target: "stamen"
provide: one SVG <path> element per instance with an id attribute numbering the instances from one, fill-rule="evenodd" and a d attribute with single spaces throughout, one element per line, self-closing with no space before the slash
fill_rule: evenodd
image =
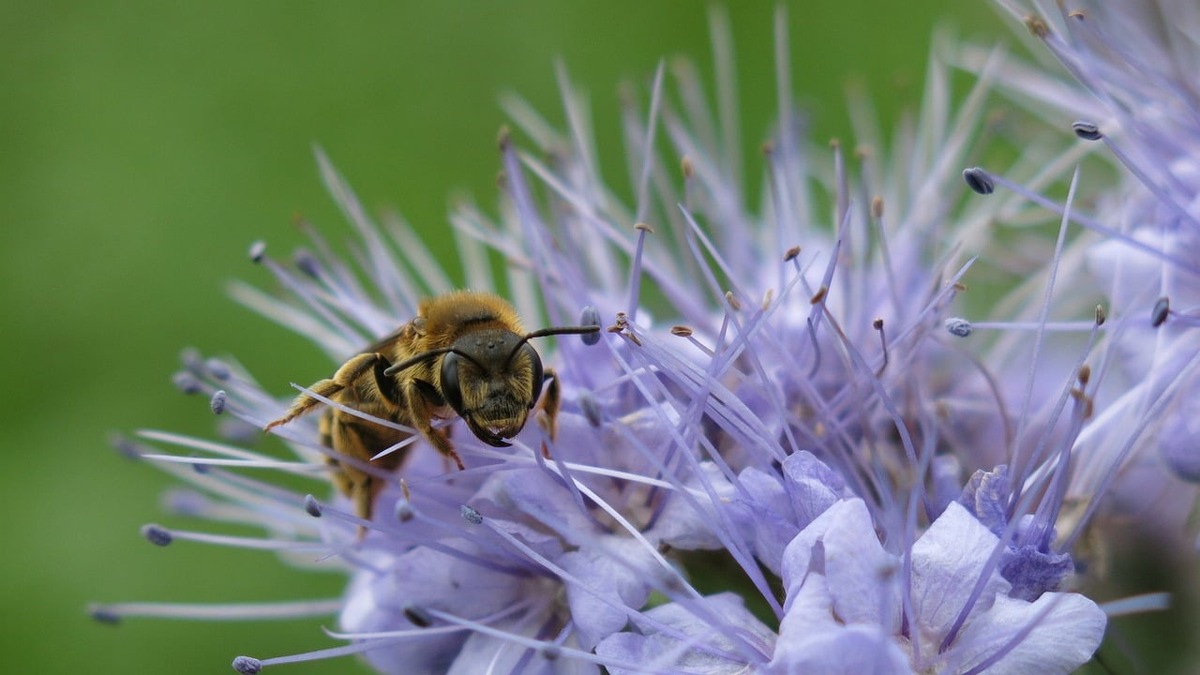
<path id="1" fill-rule="evenodd" d="M 344 603 L 340 598 L 279 602 L 216 604 L 184 603 L 129 603 L 93 604 L 88 607 L 88 612 L 95 620 L 105 623 L 118 623 L 126 618 L 164 618 L 203 621 L 235 621 L 295 619 L 330 616 L 338 614 Z"/>
<path id="2" fill-rule="evenodd" d="M 1076 136 L 1083 140 L 1092 141 L 1101 140 L 1104 136 L 1095 123 L 1087 120 L 1080 120 L 1072 123 L 1072 129 Z"/>
<path id="3" fill-rule="evenodd" d="M 167 529 L 155 524 L 146 524 L 141 529 L 141 535 L 151 543 L 157 546 L 164 547 L 173 542 L 173 536 Z"/>
<path id="4" fill-rule="evenodd" d="M 411 521 L 415 516 L 415 511 L 410 501 L 406 499 L 401 499 L 396 502 L 394 510 L 394 515 L 398 522 L 405 523 Z"/>
<path id="5" fill-rule="evenodd" d="M 189 395 L 193 395 L 202 391 L 202 387 L 200 381 L 191 373 L 187 371 L 178 371 L 172 378 L 172 384 L 183 393 Z"/>
<path id="6" fill-rule="evenodd" d="M 962 175 L 964 180 L 970 189 L 979 194 L 984 195 L 992 194 L 995 188 L 995 184 L 990 175 L 984 169 L 977 167 L 973 167 L 964 170 Z"/>
<path id="7" fill-rule="evenodd" d="M 882 318 L 876 318 L 873 322 L 873 328 L 878 332 L 881 345 L 883 361 L 879 368 L 875 372 L 876 377 L 880 377 L 887 367 L 889 360 L 888 341 L 884 329 L 884 322 Z"/>
<path id="8" fill-rule="evenodd" d="M 945 320 L 944 324 L 947 331 L 952 335 L 956 337 L 963 338 L 969 337 L 973 330 L 971 322 L 965 319 L 957 317 L 952 317 Z"/>
<path id="9" fill-rule="evenodd" d="M 601 319 L 599 311 L 596 307 L 589 305 L 582 310 L 579 324 L 584 327 L 593 326 L 597 327 L 601 326 Z M 598 331 L 581 334 L 581 340 L 585 345 L 590 346 L 597 344 L 600 340 L 600 335 Z"/>
<path id="10" fill-rule="evenodd" d="M 579 396 L 577 400 L 583 414 L 589 425 L 594 428 L 598 428 L 602 426 L 604 419 L 603 412 L 600 405 L 590 393 L 585 392 Z"/>
<path id="11" fill-rule="evenodd" d="M 261 661 L 252 657 L 246 656 L 237 656 L 231 664 L 234 670 L 243 675 L 255 675 L 261 671 L 263 665 Z"/>
<path id="12" fill-rule="evenodd" d="M 229 365 L 218 359 L 212 358 L 205 361 L 204 367 L 208 374 L 215 379 L 221 381 L 227 381 L 232 375 Z"/>
<path id="13" fill-rule="evenodd" d="M 248 253 L 250 260 L 255 264 L 262 262 L 266 251 L 266 242 L 261 240 L 257 240 L 253 242 L 249 248 Z"/>
<path id="14" fill-rule="evenodd" d="M 403 607 L 403 613 L 406 619 L 414 625 L 420 628 L 426 628 L 432 625 L 433 619 L 430 614 L 420 607 L 415 605 L 410 604 Z"/>
<path id="15" fill-rule="evenodd" d="M 630 270 L 628 305 L 628 312 L 631 320 L 636 318 L 639 300 L 642 271 L 642 263 L 646 236 L 653 233 L 653 229 L 649 225 L 640 222 L 635 224 L 634 228 L 637 232 L 637 241 Z"/>
<path id="16" fill-rule="evenodd" d="M 464 504 L 461 508 L 461 517 L 468 523 L 472 525 L 478 525 L 482 523 L 484 519 L 481 513 L 472 507 Z"/>
<path id="17" fill-rule="evenodd" d="M 1162 325 L 1166 320 L 1170 312 L 1169 302 L 1169 298 L 1164 296 L 1158 299 L 1153 305 L 1151 313 L 1151 325 L 1156 328 Z"/>
<path id="18" fill-rule="evenodd" d="M 210 401 L 210 407 L 214 415 L 220 415 L 225 412 L 227 400 L 227 395 L 225 390 L 217 390 L 213 395 Z"/>
<path id="19" fill-rule="evenodd" d="M 321 280 L 323 273 L 319 260 L 310 252 L 304 249 L 297 249 L 293 255 L 293 264 L 303 273 L 307 276 L 315 280 Z"/>

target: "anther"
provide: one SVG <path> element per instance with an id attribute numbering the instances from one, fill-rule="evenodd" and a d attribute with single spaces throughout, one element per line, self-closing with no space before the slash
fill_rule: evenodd
<path id="1" fill-rule="evenodd" d="M 497 135 L 497 141 L 498 149 L 502 152 L 506 151 L 507 148 L 511 142 L 511 129 L 506 125 L 502 125 Z"/>
<path id="2" fill-rule="evenodd" d="M 303 249 L 296 251 L 293 257 L 293 262 L 298 269 L 307 276 L 314 279 L 320 279 L 322 272 L 320 263 L 312 253 Z"/>
<path id="3" fill-rule="evenodd" d="M 179 371 L 172 376 L 172 383 L 178 390 L 185 394 L 190 395 L 201 392 L 201 386 L 198 380 L 189 371 Z"/>
<path id="4" fill-rule="evenodd" d="M 394 509 L 394 514 L 398 522 L 410 522 L 415 516 L 415 511 L 410 502 L 406 499 L 396 501 Z"/>
<path id="5" fill-rule="evenodd" d="M 319 502 L 312 494 L 309 494 L 304 497 L 304 509 L 309 515 L 315 518 L 320 518 L 322 515 L 322 508 Z"/>
<path id="6" fill-rule="evenodd" d="M 680 161 L 680 165 L 682 173 L 685 179 L 690 179 L 694 177 L 695 171 L 694 165 L 690 157 L 683 155 Z"/>
<path id="7" fill-rule="evenodd" d="M 127 437 L 122 435 L 117 434 L 110 437 L 110 442 L 116 451 L 128 459 L 141 459 L 141 455 L 136 443 Z"/>
<path id="8" fill-rule="evenodd" d="M 741 310 L 741 302 L 737 298 L 730 290 L 725 293 L 725 298 L 727 302 L 733 311 L 737 312 Z"/>
<path id="9" fill-rule="evenodd" d="M 470 524 L 475 525 L 480 525 L 483 521 L 483 516 L 479 511 L 465 504 L 461 508 L 461 515 L 464 520 Z"/>
<path id="10" fill-rule="evenodd" d="M 1090 365 L 1085 364 L 1081 366 L 1078 375 L 1078 380 L 1081 386 L 1086 386 L 1090 379 L 1091 373 L 1091 369 Z"/>
<path id="11" fill-rule="evenodd" d="M 195 473 L 200 474 L 205 474 L 209 472 L 210 468 L 210 464 L 196 462 L 191 464 L 192 469 Z M 193 454 L 192 456 L 198 456 Z"/>
<path id="12" fill-rule="evenodd" d="M 871 200 L 871 215 L 873 219 L 878 220 L 882 217 L 884 210 L 884 201 L 882 197 L 876 196 Z"/>
<path id="13" fill-rule="evenodd" d="M 251 261 L 256 264 L 261 263 L 265 255 L 266 247 L 265 241 L 257 240 L 251 244 L 248 254 Z"/>
<path id="14" fill-rule="evenodd" d="M 204 367 L 211 376 L 215 379 L 222 381 L 228 380 L 231 376 L 231 371 L 228 365 L 224 362 L 218 359 L 213 358 L 205 361 Z"/>
<path id="15" fill-rule="evenodd" d="M 820 304 L 825 298 L 829 290 L 827 286 L 822 286 L 810 299 L 810 304 L 815 305 Z"/>
<path id="16" fill-rule="evenodd" d="M 1033 15 L 1029 15 L 1024 18 L 1024 23 L 1031 34 L 1040 39 L 1045 39 L 1051 32 L 1049 27 L 1042 18 Z"/>
<path id="17" fill-rule="evenodd" d="M 598 403 L 591 394 L 586 392 L 579 397 L 578 402 L 582 412 L 589 425 L 595 428 L 599 428 L 603 422 L 603 413 Z"/>
<path id="18" fill-rule="evenodd" d="M 414 625 L 421 628 L 429 627 L 433 622 L 432 618 L 426 611 L 419 607 L 414 605 L 406 605 L 403 609 L 404 616 Z"/>
<path id="19" fill-rule="evenodd" d="M 203 368 L 203 358 L 198 349 L 188 347 L 182 350 L 180 354 L 180 361 L 187 370 L 198 371 Z"/>
<path id="20" fill-rule="evenodd" d="M 1162 325 L 1168 317 L 1170 308 L 1169 305 L 1169 298 L 1165 296 L 1158 299 L 1153 305 L 1151 313 L 1151 325 L 1156 328 Z"/>
<path id="21" fill-rule="evenodd" d="M 873 327 L 879 334 L 883 358 L 883 362 L 876 374 L 877 377 L 883 373 L 889 363 L 889 357 L 888 344 L 884 328 L 884 322 L 882 318 L 876 318 L 873 322 Z"/>
<path id="22" fill-rule="evenodd" d="M 1085 120 L 1077 120 L 1072 125 L 1072 130 L 1078 138 L 1089 141 L 1096 141 L 1101 139 L 1105 136 L 1099 129 L 1097 125 L 1093 122 Z"/>
<path id="23" fill-rule="evenodd" d="M 540 649 L 541 656 L 548 661 L 556 661 L 561 655 L 561 647 L 554 644 L 548 644 Z"/>
<path id="24" fill-rule="evenodd" d="M 649 234 L 654 234 L 654 229 L 648 224 L 640 222 L 634 224 L 634 229 Z"/>
<path id="25" fill-rule="evenodd" d="M 597 308 L 589 305 L 584 307 L 581 313 L 580 322 L 581 326 L 601 326 L 600 314 Z M 590 346 L 597 344 L 600 340 L 600 336 L 599 332 L 581 333 L 581 340 L 585 345 Z"/>
<path id="26" fill-rule="evenodd" d="M 945 320 L 944 325 L 947 331 L 953 336 L 961 338 L 965 338 L 971 335 L 973 329 L 971 323 L 965 319 L 957 317 L 952 317 Z"/>
<path id="27" fill-rule="evenodd" d="M 260 660 L 249 656 L 238 656 L 232 662 L 232 666 L 234 670 L 243 675 L 255 675 L 262 671 L 262 664 Z"/>
<path id="28" fill-rule="evenodd" d="M 120 615 L 103 606 L 94 605 L 89 607 L 88 612 L 92 619 L 101 623 L 113 625 L 119 624 L 121 619 Z"/>
<path id="29" fill-rule="evenodd" d="M 217 390 L 213 395 L 210 401 L 210 408 L 215 415 L 220 415 L 225 411 L 227 400 L 227 393 L 223 390 Z"/>
<path id="30" fill-rule="evenodd" d="M 995 188 L 994 183 L 986 171 L 978 167 L 972 167 L 964 170 L 962 175 L 964 180 L 970 189 L 979 194 L 983 195 L 992 194 Z"/>
<path id="31" fill-rule="evenodd" d="M 693 329 L 687 326 L 681 325 L 676 325 L 671 327 L 670 332 L 673 335 L 679 337 L 689 337 L 693 335 Z"/>
<path id="32" fill-rule="evenodd" d="M 1106 321 L 1106 311 L 1101 305 L 1097 305 L 1095 312 L 1095 325 L 1098 327 L 1103 325 Z"/>
<path id="33" fill-rule="evenodd" d="M 790 262 L 800 255 L 801 250 L 801 246 L 797 245 L 790 248 L 785 252 L 784 261 L 786 262 Z"/>
<path id="34" fill-rule="evenodd" d="M 173 538 L 168 530 L 156 524 L 146 524 L 141 529 L 141 533 L 143 537 L 156 546 L 164 547 L 172 543 Z"/>

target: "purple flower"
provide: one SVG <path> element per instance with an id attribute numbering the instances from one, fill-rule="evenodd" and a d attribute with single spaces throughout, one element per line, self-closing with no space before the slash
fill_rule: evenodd
<path id="1" fill-rule="evenodd" d="M 1010 57 L 996 67 L 998 87 L 1039 117 L 1079 137 L 1065 157 L 1097 156 L 1118 169 L 1116 186 L 1087 167 L 1080 184 L 1096 184 L 1083 207 L 1060 203 L 1044 194 L 1047 181 L 1004 180 L 1018 197 L 1035 208 L 1069 213 L 1069 221 L 1094 233 L 1070 243 L 1064 256 L 1083 266 L 1069 270 L 1084 292 L 1061 294 L 1060 312 L 1089 311 L 1087 304 L 1101 301 L 1109 320 L 1091 349 L 1098 375 L 1089 387 L 1094 415 L 1072 444 L 1077 466 L 1064 490 L 1079 523 L 1070 540 L 1093 522 L 1109 519 L 1133 522 L 1193 554 L 1195 531 L 1187 522 L 1200 482 L 1200 451 L 1191 409 L 1200 395 L 1200 339 L 1195 312 L 1200 303 L 1200 163 L 1200 109 L 1195 98 L 1192 71 L 1200 52 L 1191 36 L 1200 28 L 1200 17 L 1188 3 L 1170 2 L 1060 4 L 998 0 L 1044 48 L 1037 56 L 1058 65 L 1032 66 Z M 980 71 L 991 53 L 968 48 L 960 56 L 966 67 Z"/>
<path id="2" fill-rule="evenodd" d="M 287 408 L 282 392 L 267 393 L 241 365 L 187 356 L 175 383 L 185 392 L 207 394 L 228 443 L 150 432 L 122 445 L 207 493 L 177 492 L 168 505 L 193 516 L 259 526 L 262 538 L 239 538 L 147 526 L 146 537 L 160 546 L 180 538 L 275 551 L 292 563 L 341 569 L 350 578 L 344 598 L 285 605 L 106 605 L 95 615 L 282 616 L 337 613 L 341 647 L 270 659 L 239 657 L 233 667 L 244 673 L 294 661 L 358 654 L 382 673 L 544 672 L 1068 672 L 1089 660 L 1105 634 L 1106 610 L 1077 592 L 1076 544 L 1141 438 L 1195 437 L 1164 417 L 1190 368 L 1185 320 L 1161 309 L 1176 336 L 1130 377 L 1134 390 L 1118 391 L 1119 356 L 1143 327 L 1125 316 L 1109 338 L 1107 316 L 1057 301 L 1105 252 L 1063 230 L 1052 247 L 1041 234 L 1015 237 L 1019 254 L 989 258 L 998 243 L 991 224 L 1030 207 L 994 189 L 1069 177 L 1069 166 L 1020 161 L 1003 177 L 961 167 L 978 151 L 987 93 L 1008 65 L 996 57 L 980 65 L 981 79 L 956 106 L 948 90 L 949 67 L 934 58 L 924 107 L 886 143 L 858 100 L 857 149 L 817 149 L 801 136 L 804 120 L 782 91 L 777 124 L 764 152 L 762 204 L 752 204 L 740 173 L 736 120 L 706 110 L 704 85 L 690 68 L 678 68 L 670 86 L 660 66 L 642 104 L 628 97 L 622 119 L 637 201 L 621 204 L 595 164 L 583 104 L 563 74 L 568 130 L 555 131 L 522 101 L 507 104 L 528 149 L 506 132 L 500 141 L 503 203 L 494 215 L 467 203 L 452 214 L 469 288 L 491 290 L 496 259 L 515 307 L 532 326 L 602 322 L 603 336 L 560 336 L 538 348 L 563 387 L 556 436 L 538 412 L 506 449 L 483 443 L 455 416 L 444 423 L 466 468 L 460 472 L 416 435 L 403 440 L 404 461 L 394 473 L 362 464 L 383 486 L 366 521 L 348 497 L 328 486 L 329 468 L 315 414 L 275 428 L 290 454 L 282 459 L 245 446 Z M 317 155 L 323 178 L 356 232 L 351 263 L 335 255 L 311 227 L 312 246 L 284 264 L 255 244 L 250 257 L 276 277 L 283 294 L 235 285 L 235 298 L 321 346 L 335 367 L 414 316 L 420 299 L 455 287 L 404 225 L 376 226 L 325 156 Z M 981 261 L 1011 284 L 1010 300 L 992 309 L 962 299 Z M 312 480 L 311 491 L 278 485 L 242 468 L 272 468 Z M 736 110 L 736 91 L 722 78 L 714 95 L 724 113 Z M 1078 182 L 1072 177 L 1063 223 L 1072 221 Z M 715 45 L 729 45 L 727 27 L 717 14 Z M 1047 201 L 1032 188 L 1019 194 L 1035 203 Z M 790 80 L 783 57 L 777 80 Z"/>

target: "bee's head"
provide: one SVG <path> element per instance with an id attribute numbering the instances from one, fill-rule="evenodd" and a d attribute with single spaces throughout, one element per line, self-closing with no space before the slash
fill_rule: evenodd
<path id="1" fill-rule="evenodd" d="M 468 426 L 479 439 L 491 445 L 501 447 L 510 445 L 502 439 L 514 437 L 524 427 L 529 410 L 536 404 L 542 389 L 544 378 L 542 363 L 537 351 L 527 342 L 527 338 L 507 330 L 497 329 L 477 332 L 460 337 L 449 352 L 443 356 L 440 370 L 441 392 L 447 402 L 466 422 Z"/>
<path id="2" fill-rule="evenodd" d="M 470 332 L 461 336 L 449 347 L 429 351 L 389 367 L 384 374 L 390 377 L 413 365 L 440 357 L 438 394 L 467 424 L 476 437 L 492 446 L 505 447 L 510 445 L 505 439 L 514 437 L 524 428 L 529 412 L 539 400 L 544 382 L 544 372 L 540 356 L 528 341 L 534 338 L 562 334 L 578 334 L 589 336 L 599 332 L 599 325 L 549 328 L 522 335 L 503 329 L 489 329 Z M 595 341 L 585 339 L 590 345 Z"/>

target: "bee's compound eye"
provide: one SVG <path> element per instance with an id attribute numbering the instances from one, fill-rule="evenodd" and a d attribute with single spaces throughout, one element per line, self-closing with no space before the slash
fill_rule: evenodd
<path id="1" fill-rule="evenodd" d="M 441 366 L 441 393 L 449 405 L 461 416 L 462 414 L 463 402 L 459 379 L 459 365 L 462 358 L 457 354 L 452 352 L 444 355 Z"/>
<path id="2" fill-rule="evenodd" d="M 543 367 L 538 352 L 530 345 L 526 342 L 520 349 L 520 356 L 529 359 L 532 378 L 530 397 L 528 403 L 528 408 L 533 408 L 540 396 L 544 381 Z"/>

